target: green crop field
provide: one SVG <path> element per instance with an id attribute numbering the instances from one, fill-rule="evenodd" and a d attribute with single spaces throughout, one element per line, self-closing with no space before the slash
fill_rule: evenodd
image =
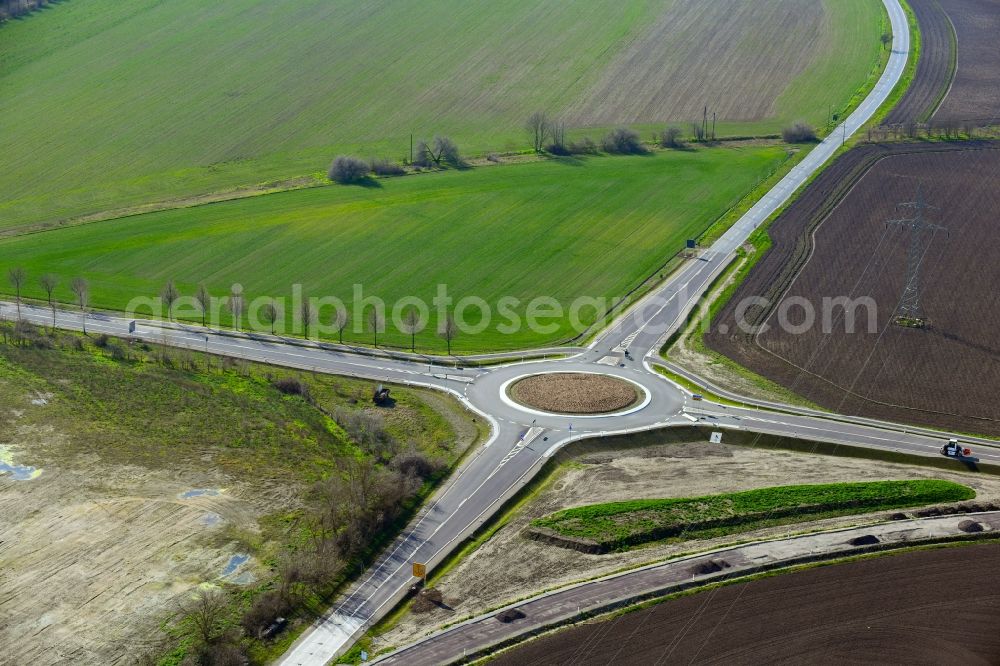
<path id="1" fill-rule="evenodd" d="M 536 332 L 525 326 L 505 334 L 498 301 L 508 295 L 522 302 L 512 309 L 523 316 L 529 300 L 542 296 L 555 297 L 567 310 L 575 297 L 620 297 L 639 284 L 788 158 L 786 147 L 770 145 L 659 152 L 644 156 L 553 160 L 382 179 L 372 187 L 331 185 L 74 226 L 0 240 L 0 269 L 18 265 L 29 271 L 26 295 L 42 298 L 38 277 L 47 271 L 61 276 L 60 301 L 73 302 L 67 285 L 73 276 L 85 276 L 92 284 L 92 304 L 120 310 L 135 296 L 157 296 L 168 280 L 175 280 L 182 294 L 191 295 L 203 281 L 216 296 L 229 294 L 232 283 L 242 284 L 248 300 L 258 296 L 289 297 L 296 283 L 310 296 L 335 296 L 350 304 L 355 284 L 391 304 L 408 295 L 431 301 L 442 283 L 453 298 L 480 297 L 494 310 L 490 327 L 477 335 L 458 335 L 455 350 L 511 349 L 565 340 L 574 334 L 568 314 L 543 321 L 554 328 Z M 433 322 L 416 340 L 419 348 L 441 351 L 445 348 Z M 408 346 L 409 337 L 390 330 L 379 342 Z M 363 328 L 345 335 L 345 341 L 373 342 Z M 581 320 L 594 321 L 593 307 L 580 312 Z M 476 324 L 479 310 L 472 308 L 466 321 Z"/>
<path id="2" fill-rule="evenodd" d="M 592 541 L 605 550 L 624 549 L 652 541 L 670 538 L 695 539 L 746 531 L 770 525 L 815 520 L 820 518 L 972 499 L 976 494 L 973 489 L 953 482 L 941 480 L 903 480 L 771 487 L 741 492 L 700 497 L 639 500 L 582 506 L 558 512 L 531 522 L 534 527 L 546 528 L 564 536 Z"/>
<path id="3" fill-rule="evenodd" d="M 611 125 L 632 124 L 647 134 L 664 123 L 698 119 L 705 105 L 719 116 L 720 134 L 771 133 L 797 118 L 823 126 L 829 114 L 845 107 L 879 62 L 883 10 L 878 0 L 654 0 L 566 2 L 562 0 L 430 0 L 379 4 L 326 0 L 234 0 L 212 3 L 195 0 L 69 0 L 0 27 L 0 194 L 0 228 L 12 228 L 320 173 L 338 151 L 400 159 L 408 154 L 410 135 L 449 134 L 469 153 L 526 148 L 523 119 L 538 108 L 565 119 L 572 132 L 598 134 Z"/>

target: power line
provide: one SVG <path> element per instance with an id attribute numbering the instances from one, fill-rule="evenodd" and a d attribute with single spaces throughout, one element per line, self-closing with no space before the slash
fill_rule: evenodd
<path id="1" fill-rule="evenodd" d="M 926 232 L 947 231 L 944 227 L 929 221 L 924 212 L 937 209 L 925 202 L 922 186 L 918 186 L 916 201 L 899 203 L 897 207 L 914 211 L 911 216 L 888 220 L 886 226 L 897 226 L 909 231 L 910 241 L 908 252 L 904 291 L 898 308 L 897 323 L 921 326 L 924 321 L 921 305 L 922 290 L 920 269 L 925 250 L 925 240 Z"/>

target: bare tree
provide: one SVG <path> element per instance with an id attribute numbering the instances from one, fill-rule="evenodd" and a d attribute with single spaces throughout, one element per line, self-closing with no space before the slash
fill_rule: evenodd
<path id="1" fill-rule="evenodd" d="M 885 49 L 892 41 L 892 37 L 890 33 L 884 32 L 880 37 L 883 49 Z"/>
<path id="2" fill-rule="evenodd" d="M 203 590 L 196 599 L 181 608 L 193 628 L 195 635 L 202 645 L 211 645 L 224 633 L 228 605 L 225 594 L 218 590 Z"/>
<path id="3" fill-rule="evenodd" d="M 180 295 L 173 281 L 169 280 L 161 292 L 161 300 L 166 304 L 168 312 L 168 321 L 171 321 L 173 317 L 172 312 L 174 303 L 176 302 Z"/>
<path id="4" fill-rule="evenodd" d="M 529 116 L 525 124 L 525 128 L 528 133 L 534 149 L 536 153 L 541 151 L 549 135 L 550 125 L 547 115 L 541 111 L 536 111 Z"/>
<path id="5" fill-rule="evenodd" d="M 411 352 L 415 352 L 415 335 L 423 329 L 423 324 L 418 309 L 414 306 L 410 306 L 404 314 L 403 320 L 405 332 L 409 333 L 411 337 Z"/>
<path id="6" fill-rule="evenodd" d="M 332 324 L 338 332 L 338 340 L 341 345 L 343 342 L 343 332 L 349 321 L 349 316 L 346 309 L 338 308 L 334 311 Z"/>
<path id="7" fill-rule="evenodd" d="M 706 138 L 706 131 L 704 125 L 696 123 L 692 123 L 692 134 L 696 142 L 704 142 Z"/>
<path id="8" fill-rule="evenodd" d="M 354 157 L 341 155 L 335 158 L 328 171 L 328 176 L 330 180 L 343 184 L 347 184 L 363 182 L 367 179 L 371 168 L 368 163 L 363 160 Z"/>
<path id="9" fill-rule="evenodd" d="M 227 306 L 233 318 L 233 327 L 236 331 L 240 329 L 241 320 L 245 307 L 244 297 L 241 289 L 234 285 L 227 300 Z"/>
<path id="10" fill-rule="evenodd" d="M 17 318 L 19 322 L 21 318 L 21 291 L 26 279 L 26 270 L 22 267 L 14 267 L 9 269 L 8 274 L 8 278 L 10 283 L 15 290 Z"/>
<path id="11" fill-rule="evenodd" d="M 195 298 L 199 306 L 202 318 L 202 327 L 206 326 L 207 317 L 211 307 L 211 296 L 204 284 L 200 284 L 196 293 Z"/>
<path id="12" fill-rule="evenodd" d="M 47 301 L 50 307 L 52 314 L 52 330 L 55 331 L 56 315 L 56 310 L 53 296 L 55 288 L 58 284 L 58 277 L 52 274 L 47 273 L 40 276 L 40 283 L 43 289 L 46 293 Z"/>
<path id="13" fill-rule="evenodd" d="M 451 345 L 458 333 L 458 328 L 456 323 L 452 314 L 448 313 L 443 321 L 439 323 L 438 332 L 439 336 L 446 341 L 448 355 L 451 355 Z"/>
<path id="14" fill-rule="evenodd" d="M 423 167 L 436 166 L 440 167 L 443 162 L 456 167 L 464 165 L 457 145 L 450 137 L 436 136 L 430 145 L 425 141 L 418 142 L 414 161 L 414 165 Z"/>
<path id="15" fill-rule="evenodd" d="M 86 309 L 89 299 L 89 285 L 86 279 L 79 277 L 75 277 L 71 282 L 71 289 L 76 297 L 76 301 L 81 311 L 82 327 L 83 334 L 87 335 L 86 326 Z"/>
<path id="16" fill-rule="evenodd" d="M 265 323 L 269 323 L 271 335 L 275 335 L 275 325 L 278 318 L 278 311 L 274 301 L 269 299 L 269 301 L 262 306 L 261 315 Z"/>
<path id="17" fill-rule="evenodd" d="M 310 326 L 313 322 L 315 318 L 315 313 L 313 309 L 312 304 L 307 296 L 303 295 L 302 301 L 300 305 L 299 315 L 304 328 L 304 337 L 308 340 L 310 336 Z"/>
<path id="18" fill-rule="evenodd" d="M 367 314 L 367 321 L 369 330 L 373 333 L 374 339 L 374 347 L 378 348 L 378 334 L 384 325 L 383 318 L 376 307 L 372 307 Z"/>

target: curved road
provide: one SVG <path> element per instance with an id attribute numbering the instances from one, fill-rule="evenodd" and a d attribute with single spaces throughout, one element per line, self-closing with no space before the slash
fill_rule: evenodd
<path id="1" fill-rule="evenodd" d="M 788 407 L 784 413 L 729 407 L 705 401 L 688 403 L 689 395 L 657 374 L 651 365 L 664 338 L 680 326 L 706 288 L 734 257 L 735 249 L 838 151 L 844 136 L 856 132 L 884 102 L 904 71 L 910 46 L 907 20 L 898 0 L 884 0 L 892 22 L 894 41 L 887 68 L 871 93 L 840 127 L 815 148 L 697 260 L 689 262 L 605 330 L 585 349 L 566 359 L 529 361 L 487 368 L 457 369 L 406 359 L 404 355 L 361 355 L 324 346 L 266 336 L 235 334 L 189 326 L 164 325 L 141 321 L 132 336 L 148 341 L 284 366 L 430 387 L 449 392 L 492 423 L 492 438 L 461 466 L 410 526 L 352 588 L 349 593 L 296 642 L 279 663 L 286 665 L 323 665 L 343 652 L 363 630 L 379 619 L 403 597 L 411 584 L 411 562 L 425 562 L 432 568 L 525 484 L 558 448 L 577 439 L 638 430 L 698 424 L 801 437 L 837 443 L 936 455 L 945 436 L 843 417 L 835 421 Z M 502 386 L 513 377 L 530 373 L 569 370 L 615 374 L 643 386 L 649 397 L 644 407 L 624 414 L 577 418 L 540 414 L 519 407 L 502 396 Z M 126 318 L 92 314 L 87 317 L 87 331 L 130 337 Z M 53 314 L 45 308 L 21 305 L 22 317 L 49 326 Z M 57 327 L 80 330 L 81 314 L 57 310 Z M 0 303 L 0 316 L 14 317 L 14 305 Z M 1000 451 L 987 451 L 982 457 L 1000 463 Z"/>

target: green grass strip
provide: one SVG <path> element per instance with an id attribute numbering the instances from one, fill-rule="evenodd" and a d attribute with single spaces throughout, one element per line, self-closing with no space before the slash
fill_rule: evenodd
<path id="1" fill-rule="evenodd" d="M 649 499 L 591 505 L 567 509 L 533 521 L 533 528 L 546 528 L 564 537 L 593 541 L 604 551 L 622 550 L 653 541 L 680 537 L 684 539 L 705 538 L 754 529 L 767 525 L 883 510 L 973 499 L 976 491 L 963 485 L 943 480 L 904 480 L 772 487 L 741 492 L 688 498 Z"/>

